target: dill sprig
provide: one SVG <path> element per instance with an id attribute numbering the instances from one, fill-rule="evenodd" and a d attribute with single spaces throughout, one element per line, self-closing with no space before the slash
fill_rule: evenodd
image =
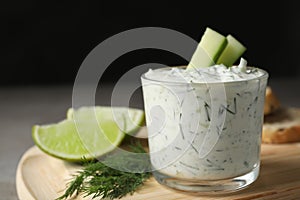
<path id="1" fill-rule="evenodd" d="M 56 200 L 61 200 L 66 199 L 75 195 L 83 194 L 84 197 L 92 195 L 92 198 L 100 197 L 103 198 L 108 198 L 112 199 L 116 198 L 120 198 L 128 194 L 132 194 L 138 188 L 151 176 L 150 170 L 150 162 L 149 157 L 141 145 L 139 143 L 130 146 L 133 153 L 142 153 L 145 159 L 139 159 L 135 154 L 131 154 L 119 152 L 108 156 L 101 162 L 86 162 L 82 170 L 78 171 L 76 175 L 73 175 L 73 179 L 69 183 L 67 188 L 64 194 Z M 134 169 L 135 172 L 130 172 L 130 169 Z"/>

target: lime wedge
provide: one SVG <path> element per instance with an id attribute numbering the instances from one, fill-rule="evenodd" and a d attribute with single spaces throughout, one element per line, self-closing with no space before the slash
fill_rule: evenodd
<path id="1" fill-rule="evenodd" d="M 88 160 L 97 158 L 115 149 L 121 143 L 125 136 L 125 133 L 132 133 L 136 132 L 144 121 L 144 114 L 143 110 L 123 108 L 97 107 L 84 107 L 77 110 L 70 109 L 68 112 L 68 119 L 62 121 L 56 124 L 43 125 L 41 126 L 37 125 L 33 126 L 32 135 L 35 144 L 43 151 L 48 154 L 61 159 L 69 161 L 80 161 L 84 158 Z M 104 111 L 101 115 L 98 111 Z M 119 117 L 114 117 L 113 113 L 117 116 Z M 123 125 L 121 129 L 119 124 Z M 126 131 L 121 131 L 125 128 Z M 112 109 L 115 112 L 111 112 Z M 129 119 L 126 117 L 132 117 Z"/>

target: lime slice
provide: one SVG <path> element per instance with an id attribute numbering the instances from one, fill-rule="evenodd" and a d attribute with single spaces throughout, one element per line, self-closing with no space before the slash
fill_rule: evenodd
<path id="1" fill-rule="evenodd" d="M 145 119 L 144 111 L 143 110 L 125 107 L 110 107 L 100 106 L 97 106 L 93 107 L 82 107 L 78 109 L 74 110 L 75 109 L 71 108 L 67 111 L 67 119 L 74 119 L 80 121 L 84 119 L 88 119 L 95 118 L 95 116 L 98 122 L 105 120 L 115 121 L 115 122 L 118 126 L 120 130 L 127 134 L 133 134 L 137 132 L 137 131 L 140 127 L 144 123 Z"/>
<path id="2" fill-rule="evenodd" d="M 56 124 L 45 125 L 39 126 L 40 125 L 33 126 L 32 136 L 35 143 L 41 150 L 48 154 L 58 158 L 70 161 L 80 161 L 84 158 L 88 160 L 99 157 L 115 149 L 123 140 L 126 132 L 122 131 L 119 124 L 122 124 L 125 129 L 128 133 L 132 133 L 136 132 L 144 121 L 144 114 L 143 110 L 123 108 L 113 108 L 115 114 L 122 117 L 113 118 L 114 115 L 109 115 L 111 108 L 107 107 L 86 107 L 76 110 L 70 109 L 68 112 L 68 119 L 62 121 Z M 102 114 L 97 112 L 103 110 Z M 127 116 L 132 117 L 127 120 Z M 131 122 L 128 127 L 128 122 Z"/>

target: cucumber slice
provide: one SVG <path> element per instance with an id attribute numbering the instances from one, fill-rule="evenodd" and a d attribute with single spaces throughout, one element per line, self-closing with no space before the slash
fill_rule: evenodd
<path id="1" fill-rule="evenodd" d="M 225 37 L 217 32 L 207 27 L 202 37 L 200 42 L 197 47 L 196 51 L 195 51 L 189 64 L 187 68 L 187 69 L 192 68 L 204 67 L 208 67 L 215 64 L 218 58 L 224 49 L 227 43 L 227 41 Z"/>
<path id="2" fill-rule="evenodd" d="M 217 64 L 222 64 L 228 67 L 231 67 L 240 56 L 246 51 L 246 47 L 244 46 L 236 39 L 231 35 L 229 35 L 225 38 L 227 39 L 227 44 L 223 51 L 219 57 L 217 61 Z"/>

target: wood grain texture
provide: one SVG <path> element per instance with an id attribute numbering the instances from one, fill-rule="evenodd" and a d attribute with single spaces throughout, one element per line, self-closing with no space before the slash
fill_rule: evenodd
<path id="1" fill-rule="evenodd" d="M 266 200 L 285 200 L 300 199 L 300 143 L 293 143 L 295 144 L 274 145 L 262 144 L 261 167 L 260 175 L 257 181 L 244 190 L 231 194 L 220 196 L 202 196 L 195 194 L 189 194 L 176 191 L 160 185 L 152 178 L 148 181 L 136 192 L 132 196 L 128 195 L 122 200 L 151 200 L 162 199 L 175 200 L 179 199 L 194 200 L 247 200 L 251 199 Z M 81 167 L 65 162 L 47 155 L 34 146 L 24 154 L 19 163 L 16 176 L 16 183 L 18 196 L 22 200 L 53 200 L 62 194 L 69 179 L 72 174 Z M 91 198 L 76 197 L 77 200 L 87 200 Z"/>

